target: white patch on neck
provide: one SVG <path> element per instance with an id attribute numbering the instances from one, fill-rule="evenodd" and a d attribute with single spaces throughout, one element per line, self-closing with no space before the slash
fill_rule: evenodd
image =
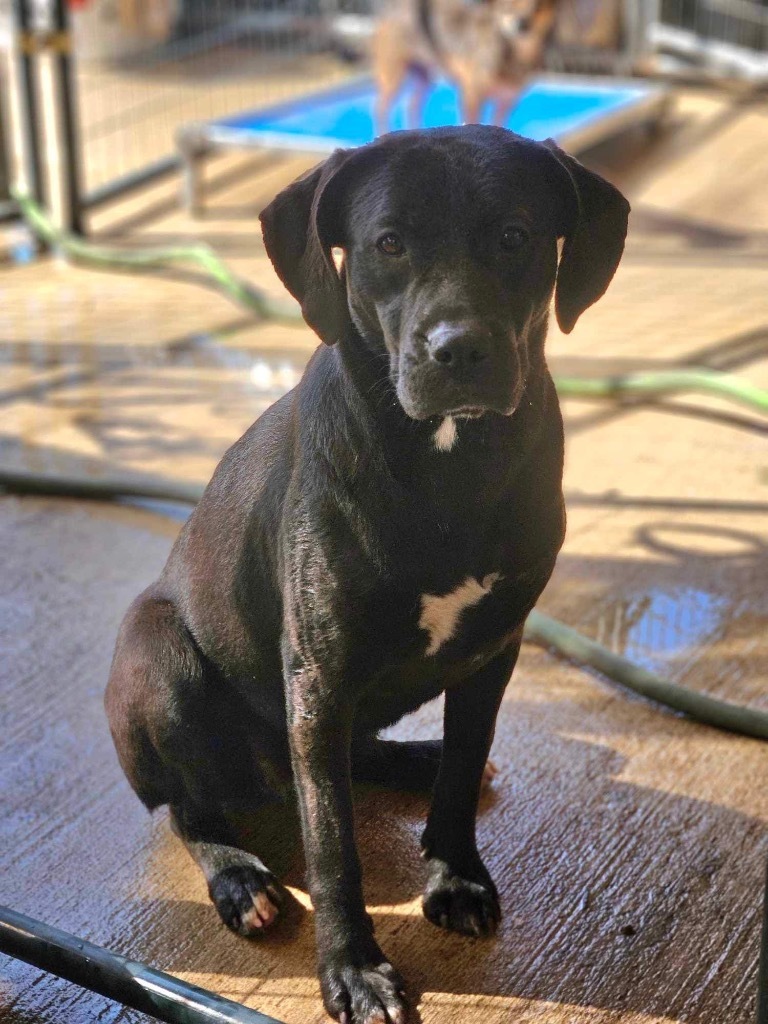
<path id="1" fill-rule="evenodd" d="M 427 656 L 436 654 L 440 647 L 454 636 L 460 618 L 464 610 L 477 604 L 490 593 L 493 586 L 503 577 L 497 572 L 485 576 L 481 583 L 475 577 L 468 577 L 452 591 L 445 595 L 421 594 L 421 614 L 418 626 L 429 633 L 429 641 L 426 651 Z"/>
<path id="2" fill-rule="evenodd" d="M 450 416 L 445 417 L 433 436 L 434 445 L 437 450 L 447 452 L 451 450 L 457 439 L 457 426 L 454 418 Z"/>

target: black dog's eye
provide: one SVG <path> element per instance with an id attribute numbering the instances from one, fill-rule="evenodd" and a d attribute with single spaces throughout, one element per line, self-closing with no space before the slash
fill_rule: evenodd
<path id="1" fill-rule="evenodd" d="M 379 251 L 389 256 L 402 256 L 405 252 L 405 248 L 399 237 L 393 233 L 388 233 L 379 238 L 376 244 Z"/>
<path id="2" fill-rule="evenodd" d="M 529 234 L 525 228 L 518 226 L 506 227 L 502 235 L 501 242 L 502 249 L 510 252 L 518 250 L 526 244 L 529 238 Z"/>

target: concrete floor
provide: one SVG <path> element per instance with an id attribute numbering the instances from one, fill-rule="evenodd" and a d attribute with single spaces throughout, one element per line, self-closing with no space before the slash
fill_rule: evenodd
<path id="1" fill-rule="evenodd" d="M 407 977 L 423 1023 L 657 1024 L 681 1021 L 747 1024 L 754 1014 L 762 874 L 768 850 L 765 747 L 674 718 L 528 646 L 503 705 L 493 756 L 502 771 L 479 819 L 480 844 L 499 885 L 505 918 L 497 940 L 480 943 L 438 932 L 420 916 L 419 894 L 424 874 L 416 843 L 427 806 L 421 798 L 360 793 L 357 809 L 367 897 L 382 946 Z M 287 920 L 263 943 L 237 939 L 218 923 L 201 877 L 167 827 L 165 812 L 148 817 L 119 773 L 100 704 L 116 628 L 127 603 L 159 572 L 180 523 L 152 508 L 5 497 L 0 499 L 1 609 L 0 791 L 3 795 L 1 902 L 297 1024 L 324 1020 L 314 974 L 312 922 L 292 820 L 272 820 L 259 833 L 258 847 L 298 898 Z M 768 658 L 768 454 L 765 423 L 722 403 L 688 397 L 652 408 L 567 402 L 569 539 L 541 607 L 614 648 L 690 686 L 765 708 Z M 231 440 L 294 379 L 315 342 L 305 329 L 253 324 L 220 296 L 180 280 L 118 277 L 40 263 L 5 269 L 0 280 L 0 463 L 52 472 L 127 473 L 203 481 Z M 692 362 L 735 371 L 768 388 L 768 105 L 694 93 L 681 97 L 679 126 L 651 147 L 635 139 L 594 158 L 633 198 L 634 212 L 628 253 L 610 292 L 567 339 L 552 331 L 550 349 L 555 372 L 582 373 Z M 239 270 L 280 293 L 259 242 L 253 215 L 302 162 L 230 159 L 214 165 L 208 215 L 192 224 L 178 210 L 170 183 L 100 218 L 100 234 L 151 242 L 201 233 Z M 141 1016 L 0 956 L 0 1017 L 11 1024 L 143 1021 Z M 432 705 L 398 728 L 401 735 L 437 734 L 441 711 Z"/>

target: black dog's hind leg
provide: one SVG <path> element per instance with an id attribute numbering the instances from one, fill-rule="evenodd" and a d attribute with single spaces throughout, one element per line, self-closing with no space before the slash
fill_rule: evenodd
<path id="1" fill-rule="evenodd" d="M 367 736 L 355 742 L 352 754 L 352 777 L 355 782 L 369 783 L 405 792 L 431 792 L 436 782 L 442 756 L 443 740 L 428 740 L 402 741 L 382 739 L 376 736 Z M 487 761 L 483 772 L 481 789 L 490 785 L 498 771 L 491 761 Z"/>
<path id="2" fill-rule="evenodd" d="M 242 935 L 256 935 L 274 919 L 280 906 L 280 890 L 274 878 L 257 858 L 239 849 L 220 807 L 256 809 L 269 797 L 269 788 L 257 762 L 258 751 L 252 744 L 257 723 L 250 721 L 250 737 L 243 724 L 247 719 L 235 693 L 225 691 L 221 680 L 211 678 L 211 671 L 172 601 L 147 593 L 134 603 L 122 624 L 105 701 L 113 736 L 123 769 L 137 794 L 149 809 L 169 803 L 173 827 L 205 874 L 212 899 L 225 924 Z M 264 728 L 264 746 L 270 745 Z"/>
<path id="3" fill-rule="evenodd" d="M 210 896 L 223 922 L 234 932 L 247 937 L 258 936 L 276 919 L 283 902 L 283 892 L 277 880 L 258 857 L 234 846 L 235 837 L 224 817 L 215 811 L 205 811 L 185 805 L 173 805 L 171 809 L 171 825 L 205 875 Z"/>
<path id="4" fill-rule="evenodd" d="M 478 801 L 488 754 L 492 743 L 498 709 L 518 655 L 522 628 L 511 646 L 473 676 L 446 692 L 443 754 L 434 792 L 433 800 L 422 842 L 425 858 L 429 861 L 430 873 L 423 901 L 424 914 L 432 923 L 445 928 L 476 936 L 493 934 L 500 920 L 500 909 L 495 886 L 477 851 L 475 825 Z"/>
<path id="5" fill-rule="evenodd" d="M 407 792 L 430 792 L 436 780 L 441 758 L 442 740 L 397 741 L 383 739 L 369 734 L 354 740 L 351 767 L 353 781 L 373 784 Z"/>

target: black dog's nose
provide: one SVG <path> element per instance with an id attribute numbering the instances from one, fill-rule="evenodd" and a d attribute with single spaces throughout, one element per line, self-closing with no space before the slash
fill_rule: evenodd
<path id="1" fill-rule="evenodd" d="M 491 349 L 491 338 L 487 328 L 466 320 L 465 322 L 441 322 L 426 333 L 429 355 L 432 360 L 453 371 L 470 369 L 485 361 L 489 357 Z"/>

